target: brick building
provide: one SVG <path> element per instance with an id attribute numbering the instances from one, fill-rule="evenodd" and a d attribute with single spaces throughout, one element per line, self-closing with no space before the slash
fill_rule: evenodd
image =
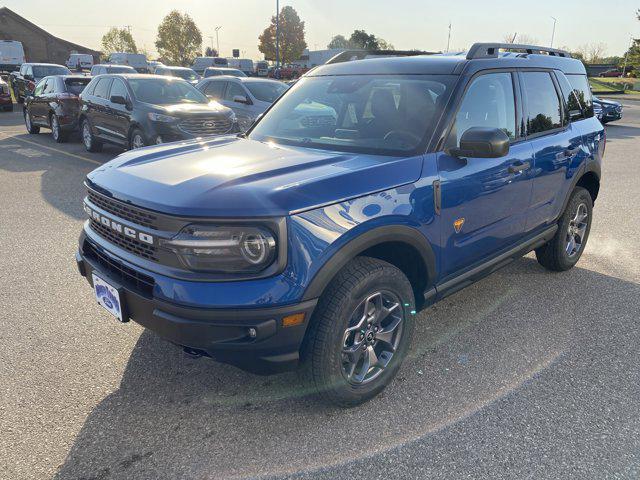
<path id="1" fill-rule="evenodd" d="M 7 8 L 0 7 L 0 40 L 13 40 L 20 41 L 24 47 L 26 62 L 42 62 L 64 64 L 72 52 L 79 53 L 87 53 L 93 55 L 95 64 L 100 62 L 100 52 L 67 41 L 56 37 Z"/>

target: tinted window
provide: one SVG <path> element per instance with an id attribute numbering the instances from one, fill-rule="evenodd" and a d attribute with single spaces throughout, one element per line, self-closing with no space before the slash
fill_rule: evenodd
<path id="1" fill-rule="evenodd" d="M 65 75 L 71 73 L 69 69 L 65 67 L 59 66 L 37 66 L 37 65 L 33 67 L 33 73 L 35 77 L 40 78 L 47 76 L 54 75 Z"/>
<path id="2" fill-rule="evenodd" d="M 222 71 L 221 71 L 217 69 L 211 69 L 207 68 L 204 73 L 205 78 L 222 75 Z"/>
<path id="3" fill-rule="evenodd" d="M 528 135 L 536 134 L 562 127 L 562 110 L 555 86 L 549 73 L 545 72 L 526 72 L 522 74 L 524 94 L 527 100 L 528 109 L 527 128 Z"/>
<path id="4" fill-rule="evenodd" d="M 113 79 L 110 78 L 100 78 L 94 90 L 93 94 L 98 97 L 107 99 L 110 85 Z"/>
<path id="5" fill-rule="evenodd" d="M 234 96 L 246 96 L 244 89 L 239 85 L 233 82 L 229 82 L 227 89 L 224 96 L 224 100 L 233 101 Z"/>
<path id="6" fill-rule="evenodd" d="M 311 148 L 324 148 L 330 150 L 405 156 L 415 153 L 426 138 L 431 136 L 436 120 L 440 115 L 455 77 L 447 75 L 347 75 L 336 77 L 304 77 L 273 106 L 260 122 L 256 124 L 250 135 L 252 139 L 288 145 L 301 145 Z"/>
<path id="7" fill-rule="evenodd" d="M 129 97 L 126 87 L 122 81 L 120 80 L 114 80 L 113 84 L 111 88 L 110 97 L 116 96 L 120 96 L 126 99 Z"/>
<path id="8" fill-rule="evenodd" d="M 204 93 L 209 97 L 217 99 L 221 99 L 224 89 L 226 82 L 224 81 L 209 81 L 205 88 Z"/>
<path id="9" fill-rule="evenodd" d="M 285 91 L 289 88 L 284 84 L 276 82 L 255 82 L 245 82 L 244 85 L 257 100 L 272 103 Z"/>
<path id="10" fill-rule="evenodd" d="M 174 69 L 168 71 L 168 74 L 177 77 L 190 81 L 197 80 L 199 77 L 196 72 L 190 69 Z"/>
<path id="11" fill-rule="evenodd" d="M 108 66 L 110 67 L 105 68 L 105 73 L 119 74 L 120 73 L 136 73 L 135 69 L 133 67 L 127 66 Z M 107 68 L 108 68 L 108 72 L 107 73 Z"/>
<path id="12" fill-rule="evenodd" d="M 159 78 L 143 78 L 139 79 L 131 78 L 129 84 L 134 93 L 136 99 L 142 102 L 159 105 L 167 105 L 185 103 L 200 103 L 205 104 L 210 102 L 201 92 L 191 85 L 183 80 L 163 79 Z"/>
<path id="13" fill-rule="evenodd" d="M 453 129 L 449 138 L 449 146 L 457 146 L 464 132 L 473 127 L 495 128 L 503 130 L 512 140 L 516 138 L 516 125 L 515 102 L 512 75 L 508 73 L 496 73 L 483 75 L 474 79 L 467 90 L 457 113 Z"/>
<path id="14" fill-rule="evenodd" d="M 54 93 L 55 91 L 56 82 L 55 78 L 48 78 L 47 80 L 46 78 L 46 83 L 42 92 L 43 94 L 47 94 Z"/>
<path id="15" fill-rule="evenodd" d="M 583 110 L 585 118 L 589 118 L 594 116 L 593 98 L 589 83 L 585 75 L 567 75 L 567 78 L 572 87 L 577 98 Z"/>
<path id="16" fill-rule="evenodd" d="M 90 78 L 67 78 L 64 80 L 66 91 L 73 94 L 79 95 L 84 89 L 90 81 Z"/>

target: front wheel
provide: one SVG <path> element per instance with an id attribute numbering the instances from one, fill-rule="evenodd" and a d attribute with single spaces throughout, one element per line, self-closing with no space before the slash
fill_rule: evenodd
<path id="1" fill-rule="evenodd" d="M 593 203 L 590 193 L 582 187 L 576 187 L 573 191 L 566 208 L 558 223 L 558 229 L 553 239 L 535 251 L 538 262 L 547 269 L 553 271 L 565 271 L 574 267 L 584 251 L 589 235 L 592 221 Z"/>
<path id="2" fill-rule="evenodd" d="M 82 140 L 86 150 L 89 152 L 98 152 L 102 150 L 102 143 L 95 139 L 92 132 L 91 127 L 89 120 L 85 118 L 82 121 L 81 128 Z"/>
<path id="3" fill-rule="evenodd" d="M 414 325 L 414 297 L 411 285 L 406 277 L 398 268 L 384 261 L 366 257 L 358 257 L 345 266 L 332 282 L 322 296 L 315 311 L 311 331 L 303 352 L 303 369 L 312 387 L 328 402 L 344 407 L 356 406 L 376 396 L 391 382 L 399 369 L 409 349 Z"/>
<path id="4" fill-rule="evenodd" d="M 24 120 L 26 129 L 29 134 L 38 134 L 40 131 L 40 127 L 33 125 L 32 120 L 30 113 L 27 108 L 24 111 Z"/>

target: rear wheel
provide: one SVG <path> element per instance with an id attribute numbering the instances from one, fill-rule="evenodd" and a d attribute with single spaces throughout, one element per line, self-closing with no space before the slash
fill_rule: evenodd
<path id="1" fill-rule="evenodd" d="M 553 271 L 565 271 L 571 269 L 579 260 L 586 246 L 592 222 L 593 201 L 589 192 L 581 187 L 576 187 L 573 191 L 564 213 L 558 223 L 558 229 L 552 240 L 535 251 L 538 262 L 547 269 Z"/>
<path id="2" fill-rule="evenodd" d="M 27 132 L 30 134 L 38 134 L 40 131 L 40 127 L 33 125 L 31 116 L 27 108 L 24 111 L 24 120 Z"/>
<path id="3" fill-rule="evenodd" d="M 90 152 L 98 152 L 102 150 L 102 144 L 100 141 L 96 140 L 92 132 L 91 126 L 88 119 L 84 118 L 82 121 L 81 128 L 82 140 L 86 150 Z"/>
<path id="4" fill-rule="evenodd" d="M 366 257 L 359 257 L 347 264 L 331 283 L 321 298 L 315 311 L 311 331 L 303 352 L 303 369 L 312 387 L 328 402 L 345 407 L 356 406 L 376 396 L 392 381 L 407 354 L 413 330 L 413 312 L 414 299 L 412 287 L 405 275 L 393 265 L 383 261 Z"/>
<path id="5" fill-rule="evenodd" d="M 52 133 L 52 137 L 57 143 L 61 143 L 65 142 L 67 138 L 67 134 L 61 129 L 59 121 L 56 115 L 53 112 L 50 117 L 50 122 Z"/>

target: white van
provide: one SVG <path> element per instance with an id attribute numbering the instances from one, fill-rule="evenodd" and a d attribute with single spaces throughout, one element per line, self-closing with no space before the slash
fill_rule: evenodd
<path id="1" fill-rule="evenodd" d="M 252 60 L 250 59 L 228 58 L 228 67 L 235 68 L 244 72 L 248 76 L 254 76 L 254 65 Z"/>
<path id="2" fill-rule="evenodd" d="M 66 62 L 66 66 L 71 70 L 88 70 L 92 68 L 94 64 L 93 56 L 91 54 L 87 54 L 71 53 L 69 58 Z"/>
<path id="3" fill-rule="evenodd" d="M 116 52 L 118 53 L 112 53 L 109 57 L 109 63 L 113 64 L 122 65 L 127 65 L 132 67 L 140 73 L 148 73 L 148 65 L 146 57 L 144 54 L 130 53 Z"/>
<path id="4" fill-rule="evenodd" d="M 192 66 L 192 69 L 198 73 L 198 74 L 203 75 L 205 69 L 209 67 L 228 67 L 228 61 L 226 58 L 218 57 L 196 57 Z"/>
<path id="5" fill-rule="evenodd" d="M 0 71 L 12 72 L 18 70 L 25 61 L 24 50 L 21 42 L 10 40 L 0 40 Z"/>

